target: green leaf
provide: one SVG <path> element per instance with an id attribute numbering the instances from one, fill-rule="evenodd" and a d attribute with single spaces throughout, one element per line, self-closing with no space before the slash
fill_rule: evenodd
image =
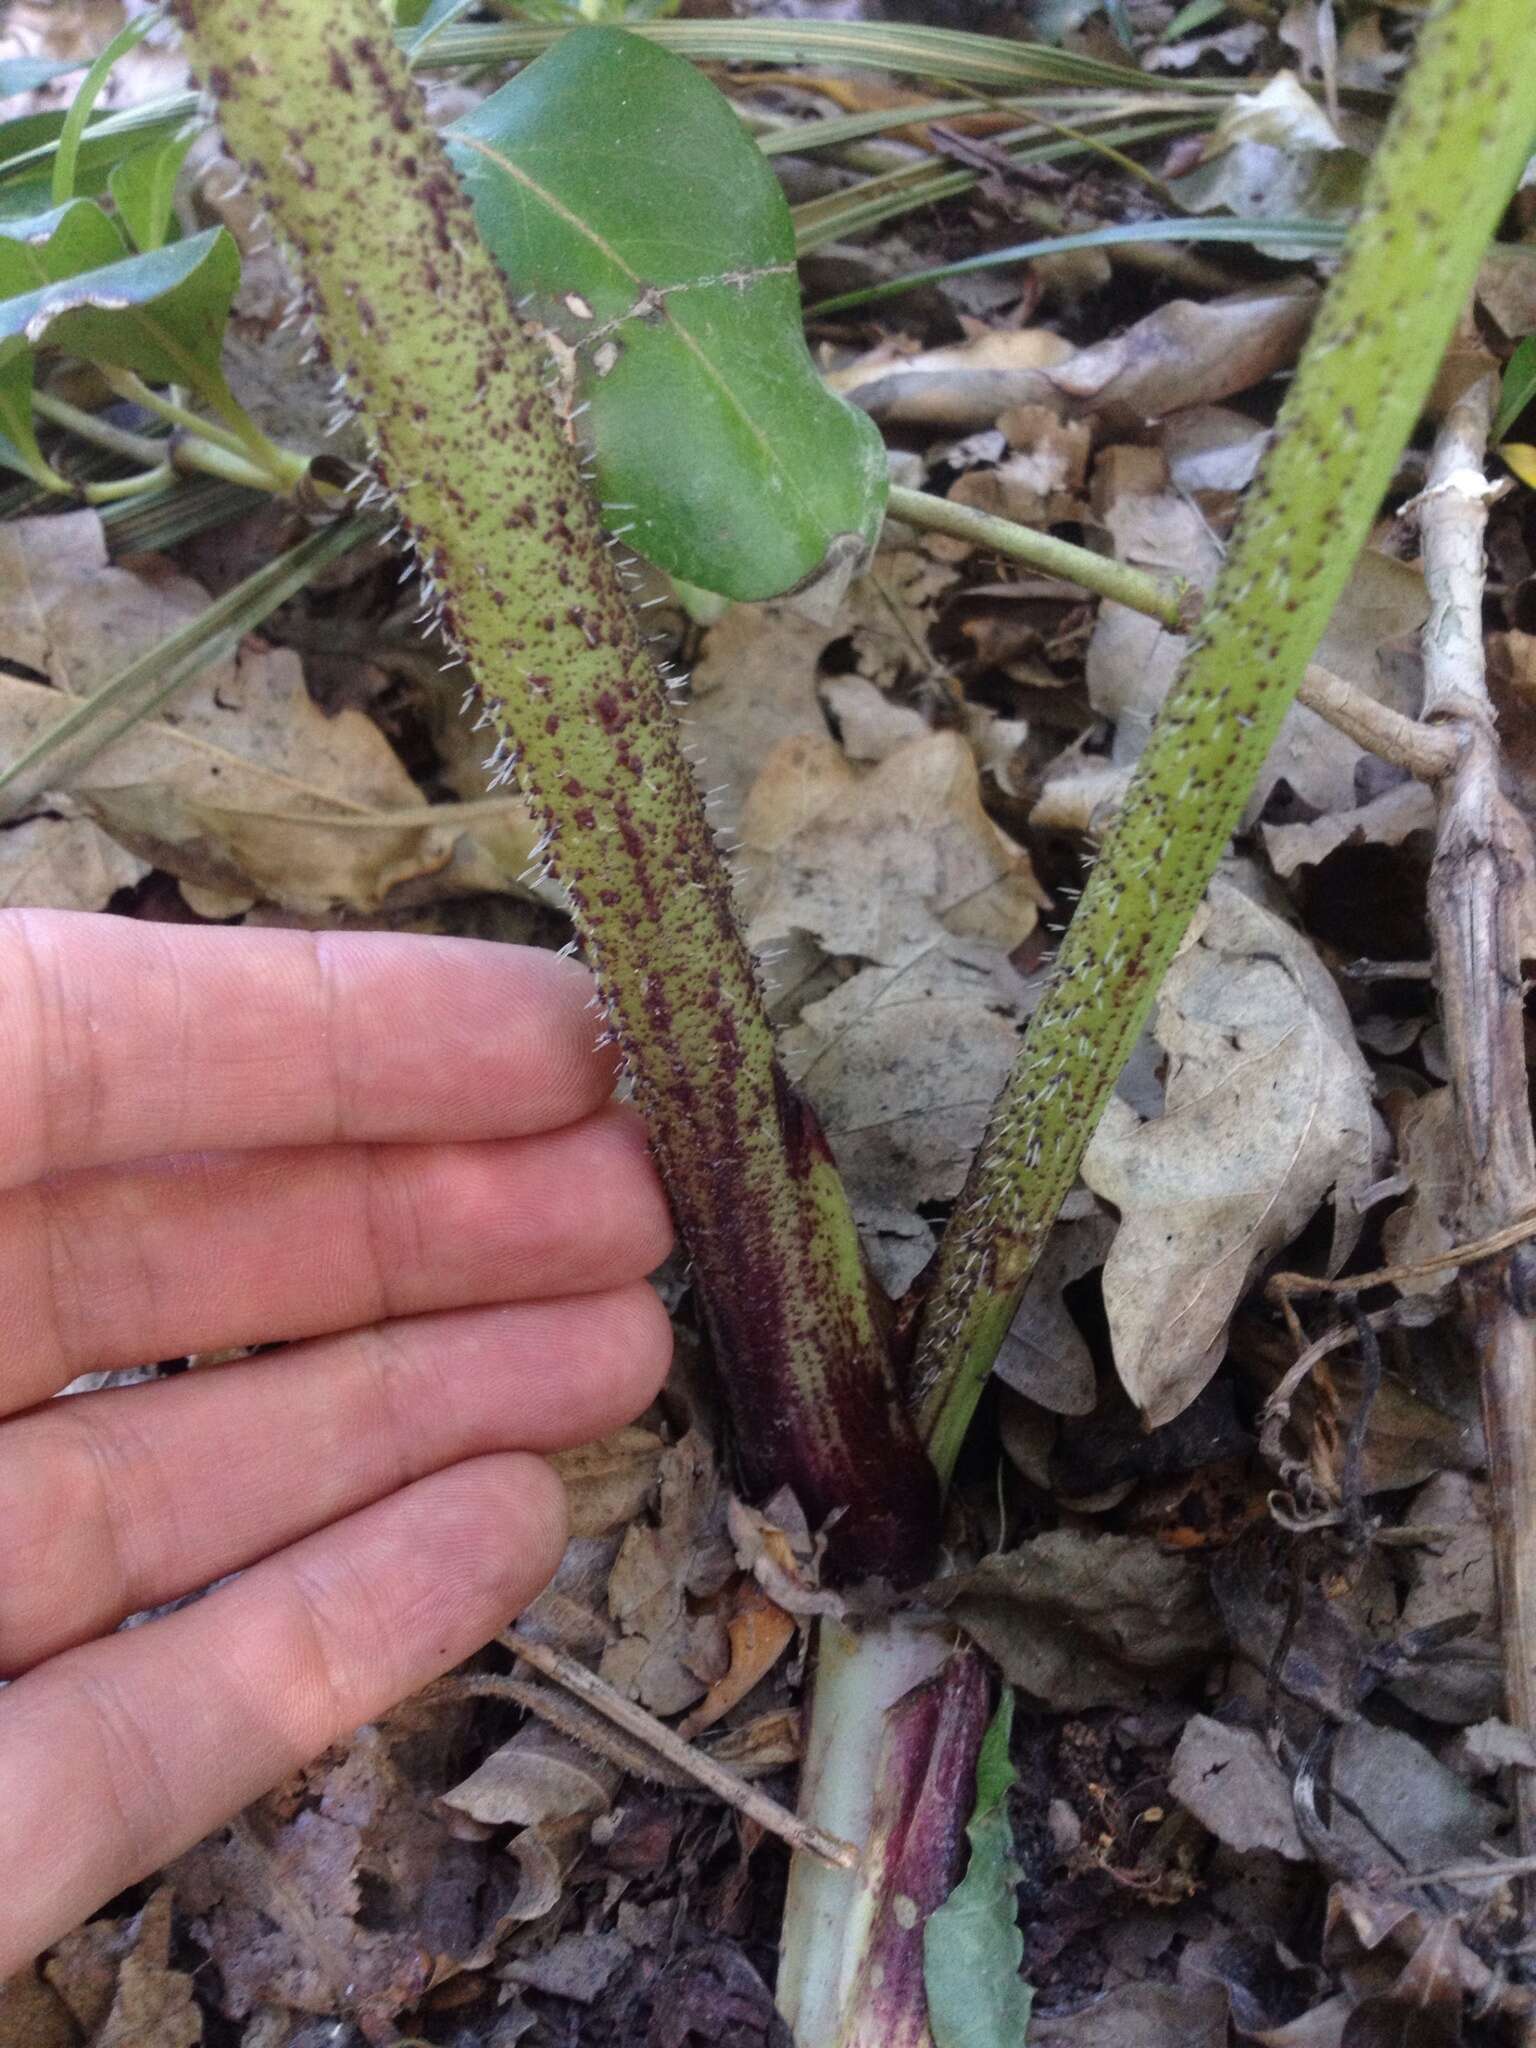
<path id="1" fill-rule="evenodd" d="M 91 201 L 74 200 L 65 205 L 27 218 L 0 221 L 0 302 L 41 287 L 114 262 L 125 254 L 121 233 L 104 212 Z"/>
<path id="2" fill-rule="evenodd" d="M 123 254 L 122 238 L 116 226 L 91 202 L 78 200 L 24 220 L 0 221 L 0 302 L 15 302 L 35 296 L 37 289 L 116 260 Z M 32 421 L 33 358 L 31 349 L 22 344 L 8 349 L 0 339 L 0 465 L 20 472 L 52 490 L 68 487 L 42 456 Z M 0 334 L 4 333 L 3 321 L 9 304 L 0 304 Z"/>
<path id="3" fill-rule="evenodd" d="M 1168 44 L 1193 33 L 1221 15 L 1226 9 L 1227 0 L 1187 0 L 1187 4 L 1182 7 L 1157 38 L 1158 44 Z"/>
<path id="4" fill-rule="evenodd" d="M 1506 366 L 1502 380 L 1498 407 L 1490 438 L 1495 442 L 1502 440 L 1536 396 L 1536 335 L 1527 335 L 1518 345 Z"/>
<path id="5" fill-rule="evenodd" d="M 229 397 L 219 364 L 220 339 L 240 273 L 239 253 L 228 232 L 220 227 L 148 254 L 136 255 L 54 281 L 0 304 L 0 366 L 28 346 L 65 349 L 88 360 L 131 371 L 153 382 L 185 385 L 219 404 Z"/>
<path id="6" fill-rule="evenodd" d="M 1006 1795 L 1016 1778 L 1008 1753 L 1014 1703 L 1012 1689 L 1006 1685 L 978 1756 L 976 1800 L 967 1831 L 971 1851 L 966 1872 L 942 1906 L 930 1915 L 924 1930 L 924 1974 L 934 2048 L 1023 2048 L 1034 1993 L 1019 1975 L 1025 1945 L 1018 1925 L 1015 1889 L 1020 1877 L 1013 1859 Z"/>
<path id="7" fill-rule="evenodd" d="M 107 183 L 118 214 L 134 247 L 145 253 L 163 246 L 172 220 L 176 180 L 195 133 L 190 129 L 183 134 L 138 150 L 113 166 Z"/>
<path id="8" fill-rule="evenodd" d="M 569 34 L 449 133 L 484 238 L 528 307 L 575 357 L 580 401 L 590 402 L 599 495 L 639 551 L 693 583 L 740 600 L 772 596 L 811 579 L 825 561 L 854 561 L 878 533 L 885 493 L 884 451 L 874 423 L 825 391 L 802 337 L 791 220 L 779 183 L 727 101 L 688 62 L 622 29 L 585 27 Z"/>

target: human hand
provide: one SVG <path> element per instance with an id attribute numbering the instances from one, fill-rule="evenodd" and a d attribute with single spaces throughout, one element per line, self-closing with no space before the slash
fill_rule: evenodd
<path id="1" fill-rule="evenodd" d="M 158 926 L 98 916 L 11 912 L 0 924 L 0 1678 L 0 1828 L 9 1876 L 0 1900 L 0 1980 L 122 1888 L 166 1861 L 331 1742 L 465 1658 L 508 1622 L 553 1573 L 565 1539 L 561 1485 L 538 1455 L 598 1436 L 636 1414 L 657 1391 L 671 1351 L 667 1317 L 643 1277 L 668 1253 L 671 1226 L 637 1118 L 611 1103 L 613 1060 L 596 1052 L 589 977 L 551 954 L 460 940 Z M 49 1399 L 85 1372 L 281 1338 L 285 1349 L 145 1384 Z M 124 1617 L 240 1571 L 206 1598 L 123 1634 L 108 1634 Z"/>

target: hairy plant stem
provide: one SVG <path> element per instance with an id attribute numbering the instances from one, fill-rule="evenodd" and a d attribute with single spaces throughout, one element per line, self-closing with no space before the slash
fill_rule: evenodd
<path id="1" fill-rule="evenodd" d="M 1426 21 L 1417 57 L 1372 165 L 1359 213 L 1277 422 L 1274 439 L 1240 517 L 1217 585 L 1084 895 L 941 1246 L 919 1328 L 915 1372 L 918 1424 L 945 1478 L 1060 1203 L 1225 845 L 1366 535 L 1536 129 L 1536 70 L 1506 60 L 1530 25 L 1528 0 L 1452 0 Z"/>
<path id="2" fill-rule="evenodd" d="M 884 1302 L 868 1275 L 846 1196 L 814 1117 L 783 1075 L 703 802 L 580 469 L 543 388 L 544 359 L 521 328 L 405 65 L 372 0 L 270 0 L 257 17 L 244 0 L 180 0 L 199 70 L 220 102 L 224 129 L 298 258 L 321 337 L 377 441 L 376 473 L 404 516 L 450 637 L 466 654 L 485 715 L 544 825 L 548 872 L 563 883 L 629 1066 L 694 1266 L 751 1485 L 791 1485 L 815 1525 L 834 1517 L 829 1556 L 842 1573 L 919 1574 L 934 1544 L 938 1486 L 899 1397 L 889 1357 Z"/>

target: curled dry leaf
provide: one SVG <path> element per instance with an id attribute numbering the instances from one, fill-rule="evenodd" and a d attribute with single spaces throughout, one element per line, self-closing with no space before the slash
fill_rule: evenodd
<path id="1" fill-rule="evenodd" d="M 435 1801 L 397 1761 L 388 1723 L 362 1729 L 344 1751 L 327 1753 L 303 1774 L 178 1860 L 167 1873 L 178 1906 L 215 1966 L 218 2004 L 229 2017 L 242 2020 L 264 2005 L 277 2004 L 301 2012 L 382 2022 L 416 2001 L 430 1984 L 483 1962 L 516 1892 L 516 1871 L 486 1842 L 456 1838 Z M 440 1710 L 416 1731 L 443 1747 L 451 1737 L 451 1725 Z M 412 1708 L 401 1711 L 400 1732 L 412 1729 Z"/>
<path id="2" fill-rule="evenodd" d="M 1093 1410 L 1097 1396 L 1095 1370 L 1089 1345 L 1065 1301 L 1064 1290 L 1103 1263 L 1115 1235 L 1115 1220 L 1095 1203 L 1086 1214 L 1068 1215 L 1052 1230 L 993 1368 L 1004 1383 L 1055 1415 L 1087 1415 Z"/>
<path id="3" fill-rule="evenodd" d="M 1084 1158 L 1084 1179 L 1122 1217 L 1102 1283 L 1117 1373 L 1152 1428 L 1176 1416 L 1206 1384 L 1219 1361 L 1228 1321 L 1256 1267 L 1300 1230 L 1331 1192 L 1336 1197 L 1335 1258 L 1344 1256 L 1359 1228 L 1351 1198 L 1375 1178 L 1377 1139 L 1369 1071 L 1355 1044 L 1348 1014 L 1330 977 L 1303 936 L 1226 881 L 1217 880 L 1186 946 L 1163 982 L 1153 1033 L 1170 1054 L 1163 1114 L 1146 1121 L 1116 1098 Z"/>
<path id="4" fill-rule="evenodd" d="M 1388 1678 L 1388 1690 L 1405 1705 L 1434 1722 L 1467 1726 L 1499 1712 L 1503 1702 L 1502 1678 L 1498 1661 L 1493 1538 L 1489 1524 L 1486 1487 L 1461 1472 L 1442 1472 L 1416 1492 L 1406 1518 L 1412 1525 L 1435 1531 L 1434 1539 L 1406 1554 L 1407 1585 L 1399 1625 L 1403 1633 L 1453 1626 L 1458 1631 L 1431 1656 Z"/>
<path id="5" fill-rule="evenodd" d="M 1318 292 L 1306 282 L 1287 281 L 1208 302 L 1175 299 L 1118 336 L 1081 351 L 1046 372 L 1050 383 L 1078 408 L 1139 421 L 1156 419 L 1194 405 L 1211 404 L 1251 388 L 1294 362 L 1318 305 Z"/>
<path id="6" fill-rule="evenodd" d="M 989 427 L 1011 406 L 1060 403 L 1047 372 L 1073 357 L 1072 343 L 1045 329 L 986 331 L 963 342 L 905 356 L 884 344 L 826 379 L 831 387 L 881 420 L 964 429 Z"/>

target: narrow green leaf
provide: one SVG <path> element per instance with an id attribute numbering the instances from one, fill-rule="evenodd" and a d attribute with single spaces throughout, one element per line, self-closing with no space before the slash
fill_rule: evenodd
<path id="1" fill-rule="evenodd" d="M 128 21 L 111 40 L 94 61 L 67 111 L 59 137 L 53 168 L 52 191 L 55 204 L 62 205 L 76 195 L 75 174 L 81 138 L 95 102 L 117 62 L 143 39 L 157 18 L 152 13 Z"/>
<path id="2" fill-rule="evenodd" d="M 64 277 L 0 304 L 0 366 L 28 346 L 65 349 L 86 359 L 135 372 L 152 382 L 180 384 L 219 400 L 227 394 L 218 360 L 221 336 L 239 276 L 239 255 L 232 239 L 223 228 L 210 230 L 170 247 Z"/>
<path id="3" fill-rule="evenodd" d="M 189 128 L 185 133 L 141 148 L 112 167 L 107 184 L 119 216 L 134 247 L 145 254 L 164 245 L 172 220 L 176 181 L 195 132 Z"/>
<path id="4" fill-rule="evenodd" d="M 895 23 L 767 19 L 727 19 L 645 23 L 636 32 L 695 61 L 742 61 L 777 65 L 866 66 L 949 82 L 1015 91 L 1036 82 L 1122 88 L 1129 91 L 1231 97 L 1230 82 L 1152 73 L 1042 44 L 952 29 Z M 452 67 L 533 58 L 572 31 L 537 23 L 457 23 L 435 43 L 431 60 L 435 66 Z"/>
<path id="5" fill-rule="evenodd" d="M 1166 45 L 1192 33 L 1220 16 L 1226 9 L 1227 0 L 1187 0 L 1187 4 L 1181 8 L 1157 39 L 1160 44 Z"/>
<path id="6" fill-rule="evenodd" d="M 1269 221 L 1262 224 L 1226 219 L 1182 218 L 1127 223 L 1039 240 L 992 251 L 835 296 L 807 308 L 807 318 L 899 295 L 923 285 L 970 272 L 1025 262 L 1070 251 L 1151 242 L 1200 241 L 1294 245 L 1298 259 L 1342 246 L 1346 231 L 1343 224 L 1319 220 Z"/>
<path id="7" fill-rule="evenodd" d="M 1502 380 L 1498 407 L 1491 431 L 1491 440 L 1496 443 L 1502 440 L 1536 396 L 1536 335 L 1527 335 L 1518 345 L 1505 368 Z"/>
<path id="8" fill-rule="evenodd" d="M 808 580 L 828 560 L 854 561 L 878 532 L 886 487 L 883 445 L 871 421 L 826 391 L 804 344 L 791 220 L 780 185 L 726 99 L 687 62 L 623 30 L 593 27 L 576 30 L 450 131 L 451 146 L 491 252 L 544 324 L 575 356 L 581 403 L 590 404 L 599 496 L 641 552 L 691 582 L 740 600 L 770 597 Z"/>
<path id="9" fill-rule="evenodd" d="M 1023 2048 L 1034 1992 L 1019 1975 L 1024 1949 L 1015 1893 L 1020 1874 L 1014 1861 L 1006 1794 L 1017 1778 L 1008 1754 L 1013 1712 L 1013 1691 L 1006 1684 L 978 1756 L 975 1806 L 967 1831 L 971 1850 L 966 1872 L 943 1905 L 930 1914 L 924 1930 L 924 1976 L 934 2048 Z"/>

